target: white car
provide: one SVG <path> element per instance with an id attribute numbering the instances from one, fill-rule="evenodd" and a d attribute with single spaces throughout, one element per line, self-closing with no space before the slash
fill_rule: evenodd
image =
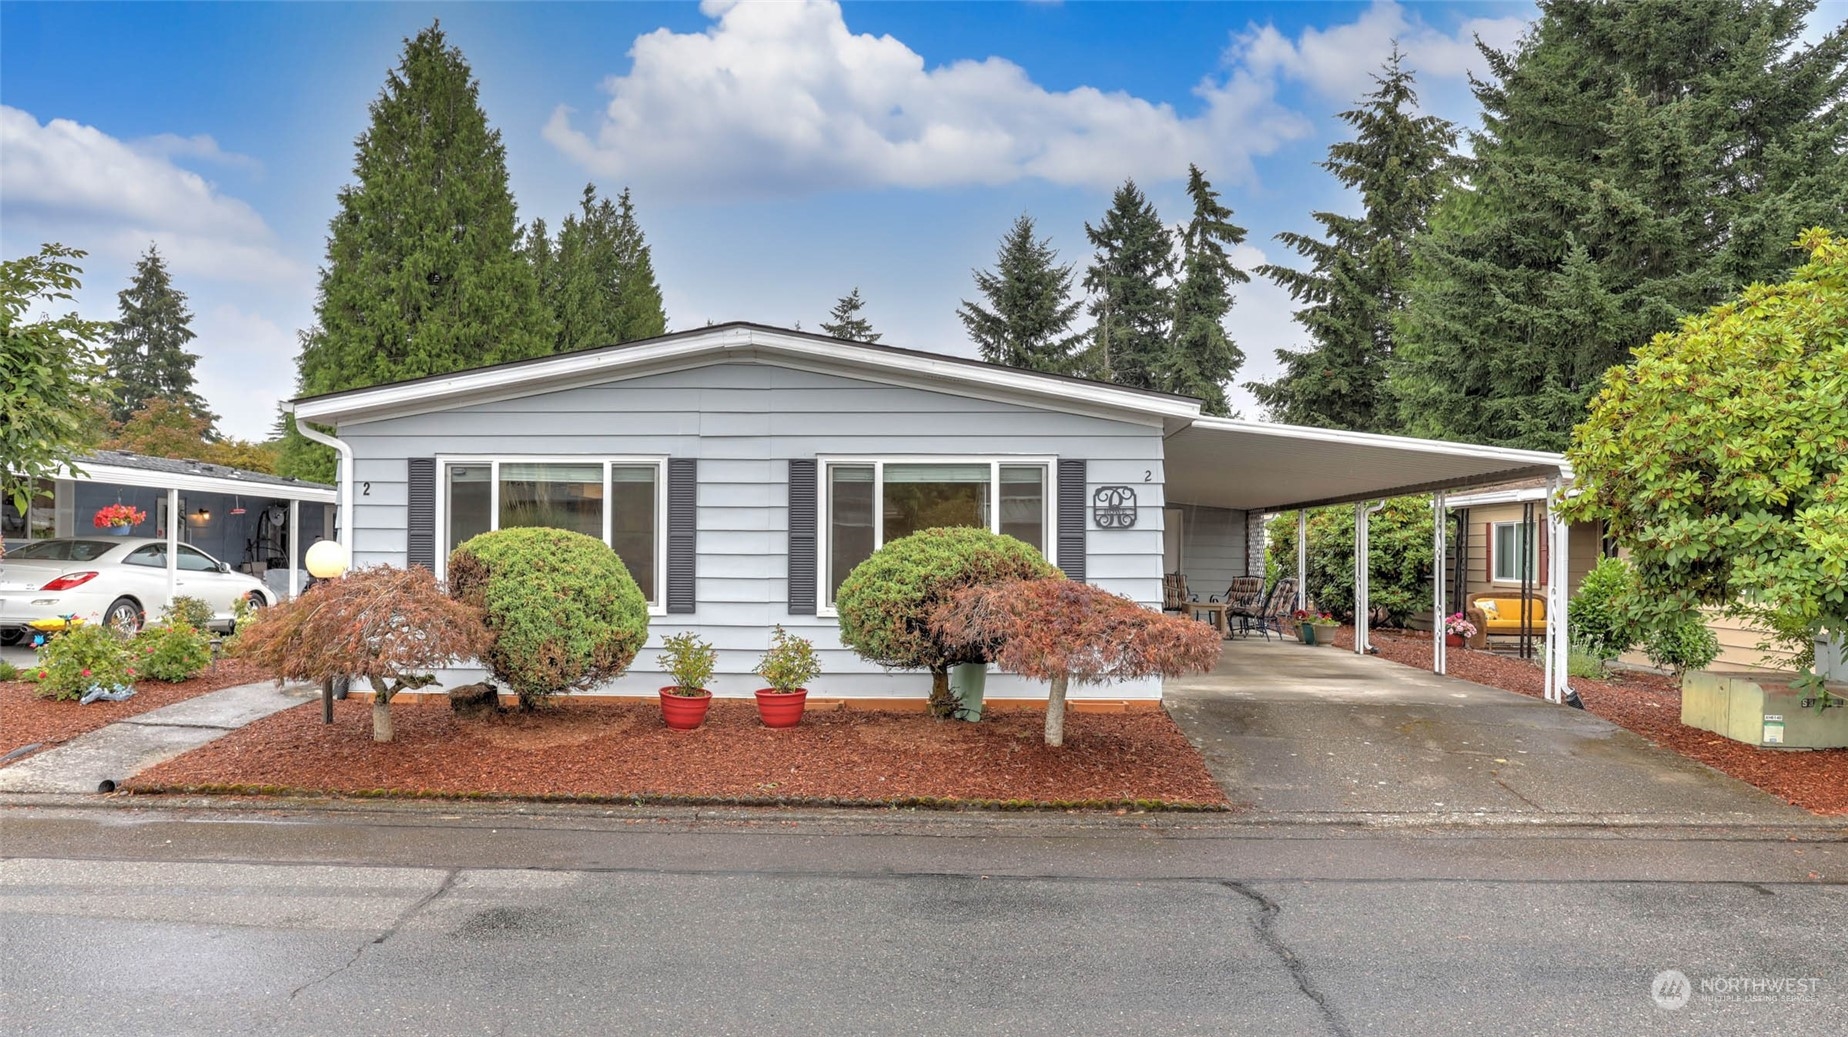
<path id="1" fill-rule="evenodd" d="M 105 622 L 131 633 L 159 617 L 168 602 L 167 541 L 147 538 L 99 536 L 44 540 L 9 549 L 0 560 L 0 642 L 15 643 L 23 637 L 30 621 L 73 615 L 91 622 Z M 232 571 L 229 566 L 186 544 L 178 544 L 176 595 L 202 600 L 213 610 L 213 627 L 228 629 L 233 624 L 237 600 L 247 598 L 254 607 L 273 605 L 274 593 L 257 578 Z"/>

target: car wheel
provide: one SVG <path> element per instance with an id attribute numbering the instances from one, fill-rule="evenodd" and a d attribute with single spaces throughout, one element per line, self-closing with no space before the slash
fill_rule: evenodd
<path id="1" fill-rule="evenodd" d="M 0 630 L 0 646 L 13 646 L 23 642 L 25 635 L 23 630 L 10 628 L 5 630 Z"/>
<path id="2" fill-rule="evenodd" d="M 112 602 L 104 614 L 104 623 L 109 626 L 127 635 L 133 635 L 140 630 L 143 620 L 143 609 L 133 598 L 121 597 Z"/>

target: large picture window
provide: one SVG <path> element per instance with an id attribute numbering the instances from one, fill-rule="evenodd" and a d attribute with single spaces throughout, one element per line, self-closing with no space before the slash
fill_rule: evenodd
<path id="1" fill-rule="evenodd" d="M 1520 583 L 1523 579 L 1522 564 L 1524 558 L 1528 582 L 1538 582 L 1537 542 L 1535 524 L 1519 522 L 1494 523 L 1492 550 L 1492 579 L 1496 582 Z"/>
<path id="2" fill-rule="evenodd" d="M 883 544 L 926 528 L 963 526 L 983 528 L 1023 540 L 1050 557 L 1051 547 L 1049 503 L 1052 499 L 1050 460 L 949 459 L 937 460 L 854 460 L 825 461 L 823 493 L 825 582 L 828 603 L 845 576 Z"/>
<path id="3" fill-rule="evenodd" d="M 532 526 L 567 529 L 602 540 L 618 553 L 653 609 L 661 605 L 659 573 L 664 569 L 663 463 L 658 459 L 626 460 L 476 458 L 443 460 L 439 480 L 444 514 L 438 525 L 445 533 L 438 564 L 458 545 L 477 534 L 491 530 Z"/>

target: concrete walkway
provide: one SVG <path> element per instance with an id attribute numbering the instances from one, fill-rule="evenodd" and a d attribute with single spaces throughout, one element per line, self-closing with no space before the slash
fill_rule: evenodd
<path id="1" fill-rule="evenodd" d="M 317 697 L 319 690 L 310 685 L 286 685 L 279 690 L 272 681 L 226 688 L 131 717 L 0 768 L 0 793 L 94 793 L 108 790 L 134 774 L 212 741 L 244 725 Z"/>
<path id="2" fill-rule="evenodd" d="M 1703 824 L 1815 823 L 1815 817 L 1742 782 L 1667 750 L 1589 713 L 1338 649 L 1239 639 L 1227 642 L 1219 667 L 1210 675 L 1169 682 L 1164 695 L 1170 712 L 1203 754 L 1210 769 L 1231 798 L 1280 819 L 1478 821 Z"/>

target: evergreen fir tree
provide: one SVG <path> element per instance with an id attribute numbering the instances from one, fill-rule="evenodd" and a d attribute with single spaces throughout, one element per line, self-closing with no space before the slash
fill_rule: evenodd
<path id="1" fill-rule="evenodd" d="M 1226 331 L 1223 322 L 1233 304 L 1232 285 L 1249 282 L 1249 275 L 1232 263 L 1227 249 L 1243 242 L 1246 230 L 1231 222 L 1232 210 L 1219 202 L 1219 197 L 1198 167 L 1190 163 L 1187 191 L 1194 204 L 1193 216 L 1181 234 L 1182 252 L 1180 279 L 1174 289 L 1173 340 L 1160 385 L 1164 390 L 1201 399 L 1205 413 L 1224 416 L 1230 412 L 1223 386 L 1235 376 L 1245 356 Z"/>
<path id="2" fill-rule="evenodd" d="M 1416 247 L 1409 306 L 1398 331 L 1400 363 L 1392 386 L 1408 429 L 1418 434 L 1544 449 L 1560 449 L 1609 368 L 1682 316 L 1708 308 L 1752 281 L 1779 281 L 1801 259 L 1790 243 L 1808 225 L 1840 225 L 1848 206 L 1848 28 L 1839 28 L 1811 48 L 1798 47 L 1797 37 L 1814 3 L 1714 2 L 1545 0 L 1539 22 L 1510 54 L 1483 48 L 1493 78 L 1474 87 L 1485 116 L 1464 168 L 1470 188 L 1447 197 Z"/>
<path id="3" fill-rule="evenodd" d="M 1277 350 L 1285 370 L 1274 382 L 1249 386 L 1274 421 L 1373 432 L 1394 432 L 1399 430 L 1398 411 L 1386 388 L 1395 345 L 1393 322 L 1404 305 L 1413 239 L 1425 229 L 1431 210 L 1449 183 L 1449 153 L 1456 140 L 1455 127 L 1438 117 L 1417 115 L 1413 79 L 1396 47 L 1379 74 L 1373 77 L 1378 87 L 1340 117 L 1354 130 L 1353 139 L 1332 145 L 1322 167 L 1360 197 L 1360 216 L 1316 211 L 1311 217 L 1322 226 L 1322 237 L 1287 232 L 1277 237 L 1309 262 L 1307 270 L 1266 264 L 1258 272 L 1275 280 L 1301 306 L 1294 315 L 1313 341 L 1306 351 Z"/>
<path id="4" fill-rule="evenodd" d="M 819 324 L 821 332 L 834 338 L 867 343 L 877 343 L 881 336 L 872 330 L 870 323 L 858 315 L 864 304 L 856 285 L 849 295 L 841 298 L 830 312 L 830 319 Z"/>
<path id="5" fill-rule="evenodd" d="M 532 271 L 538 295 L 543 305 L 555 311 L 559 294 L 559 276 L 556 251 L 546 223 L 542 218 L 536 218 L 520 232 L 518 250 Z"/>
<path id="6" fill-rule="evenodd" d="M 138 262 L 130 287 L 118 293 L 120 316 L 110 327 L 106 360 L 116 384 L 116 394 L 110 409 L 110 420 L 122 423 L 157 399 L 181 405 L 202 421 L 205 438 L 216 438 L 215 418 L 195 389 L 194 365 L 200 357 L 184 348 L 197 337 L 189 326 L 193 316 L 187 308 L 185 294 L 173 287 L 165 262 L 152 244 Z"/>
<path id="7" fill-rule="evenodd" d="M 1097 251 L 1082 283 L 1093 296 L 1089 309 L 1095 320 L 1094 341 L 1080 365 L 1089 376 L 1138 388 L 1157 389 L 1163 386 L 1173 308 L 1170 281 L 1175 270 L 1170 237 L 1154 208 L 1131 179 L 1114 192 L 1112 205 L 1096 228 L 1086 223 L 1086 235 Z"/>
<path id="8" fill-rule="evenodd" d="M 557 321 L 557 351 L 562 352 L 655 337 L 665 332 L 666 320 L 647 245 L 635 217 L 629 192 L 625 190 L 616 202 L 597 198 L 595 185 L 585 185 L 578 213 L 565 218 L 551 256 L 552 299 Z M 539 247 L 529 242 L 529 256 Z M 536 270 L 544 258 L 534 258 Z"/>
<path id="9" fill-rule="evenodd" d="M 987 362 L 1053 373 L 1069 373 L 1084 335 L 1070 331 L 1083 302 L 1071 298 L 1073 265 L 1058 265 L 1049 239 L 1036 239 L 1033 218 L 1021 214 L 1001 241 L 994 272 L 972 271 L 976 284 L 992 310 L 964 299 L 957 314 Z"/>
<path id="10" fill-rule="evenodd" d="M 554 345 L 553 319 L 539 296 L 533 269 L 521 255 L 514 200 L 508 188 L 504 147 L 478 104 L 478 87 L 463 56 L 434 24 L 406 43 L 401 61 L 370 108 L 371 124 L 357 141 L 356 183 L 341 190 L 319 288 L 315 325 L 305 334 L 298 362 L 301 392 L 311 395 L 547 354 Z M 333 474 L 332 453 L 302 444 L 283 453 L 290 474 L 328 480 Z"/>

